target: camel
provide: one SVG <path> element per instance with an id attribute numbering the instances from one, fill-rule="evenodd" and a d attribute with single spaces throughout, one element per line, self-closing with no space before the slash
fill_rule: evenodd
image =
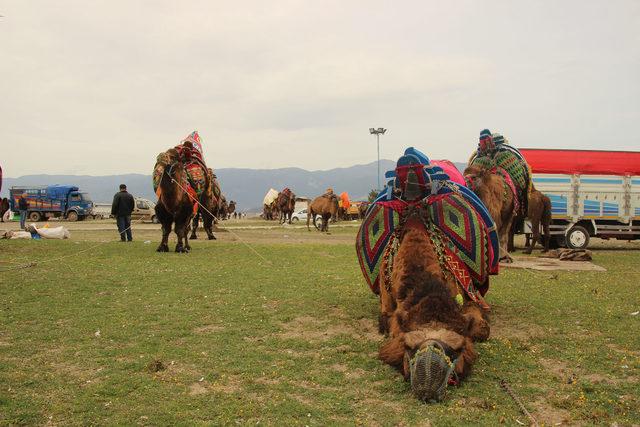
<path id="1" fill-rule="evenodd" d="M 289 224 L 291 224 L 291 219 L 295 209 L 295 204 L 296 196 L 290 189 L 286 189 L 278 194 L 276 201 L 276 205 L 280 213 L 279 218 L 279 223 L 284 223 L 288 221 Z"/>
<path id="2" fill-rule="evenodd" d="M 531 254 L 536 245 L 540 240 L 540 228 L 542 225 L 543 233 L 543 253 L 548 252 L 550 241 L 550 228 L 552 209 L 551 202 L 548 196 L 547 196 L 533 187 L 528 197 L 527 216 L 531 223 L 532 233 L 532 239 L 527 238 L 524 253 Z M 512 252 L 515 251 L 514 236 L 517 225 L 521 226 L 525 218 L 517 217 L 510 231 L 508 251 Z"/>
<path id="3" fill-rule="evenodd" d="M 512 260 L 508 252 L 508 243 L 511 227 L 516 214 L 515 203 L 517 203 L 517 196 L 513 190 L 508 184 L 504 176 L 476 165 L 472 165 L 467 167 L 464 172 L 465 179 L 468 187 L 479 197 L 487 208 L 491 216 L 495 223 L 499 238 L 500 244 L 500 259 L 510 263 Z"/>
<path id="4" fill-rule="evenodd" d="M 174 223 L 177 240 L 175 251 L 179 253 L 189 252 L 191 248 L 188 241 L 188 230 L 194 214 L 194 202 L 186 190 L 188 186 L 186 169 L 180 158 L 178 151 L 172 148 L 158 156 L 154 174 L 154 182 L 157 178 L 157 188 L 158 200 L 155 207 L 156 216 L 162 226 L 162 240 L 157 249 L 158 252 L 168 252 L 168 238 Z"/>
<path id="5" fill-rule="evenodd" d="M 192 230 L 190 238 L 192 240 L 196 240 L 200 217 L 202 217 L 203 227 L 204 228 L 209 240 L 217 240 L 213 232 L 213 225 L 216 219 L 219 215 L 221 200 L 220 196 L 221 192 L 220 185 L 216 178 L 216 176 L 211 168 L 208 168 L 207 172 L 209 184 L 205 192 L 201 196 L 197 212 L 194 216 L 192 223 Z"/>
<path id="6" fill-rule="evenodd" d="M 313 219 L 313 225 L 322 232 L 329 232 L 329 220 L 336 215 L 338 210 L 338 197 L 332 193 L 327 193 L 314 199 L 308 206 L 307 211 L 307 226 L 309 231 L 310 229 L 309 224 L 311 219 Z M 316 215 L 322 215 L 322 223 L 319 227 L 316 223 Z"/>
<path id="7" fill-rule="evenodd" d="M 363 220 L 368 209 L 370 205 L 368 202 L 363 202 L 358 205 L 358 211 L 359 219 L 362 220 Z"/>
<path id="8" fill-rule="evenodd" d="M 228 218 L 229 220 L 234 213 L 235 215 L 236 206 L 236 202 L 232 200 L 232 201 L 229 202 L 228 207 Z"/>
<path id="9" fill-rule="evenodd" d="M 380 269 L 380 331 L 389 334 L 389 339 L 379 348 L 379 358 L 399 371 L 406 380 L 410 380 L 413 392 L 422 401 L 442 400 L 447 384 L 456 383 L 466 377 L 477 358 L 473 341 L 484 341 L 489 337 L 490 329 L 486 316 L 482 309 L 461 290 L 450 272 L 444 270 L 435 249 L 434 242 L 423 220 L 425 214 L 418 208 L 412 208 L 407 214 L 399 238 L 399 244 L 394 255 L 383 259 Z"/>
<path id="10" fill-rule="evenodd" d="M 4 216 L 5 214 L 10 208 L 9 202 L 7 198 L 2 198 L 0 202 L 0 222 L 4 222 Z"/>

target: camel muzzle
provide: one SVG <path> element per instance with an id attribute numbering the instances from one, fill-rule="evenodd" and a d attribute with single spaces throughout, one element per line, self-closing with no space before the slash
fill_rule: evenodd
<path id="1" fill-rule="evenodd" d="M 447 387 L 454 372 L 455 362 L 446 353 L 442 345 L 436 341 L 431 341 L 426 345 L 422 346 L 410 360 L 410 380 L 412 392 L 420 400 L 427 403 L 436 402 L 443 400 L 446 394 Z"/>

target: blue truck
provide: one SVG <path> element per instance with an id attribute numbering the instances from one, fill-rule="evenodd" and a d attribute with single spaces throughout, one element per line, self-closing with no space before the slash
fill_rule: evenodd
<path id="1" fill-rule="evenodd" d="M 9 200 L 11 211 L 18 212 L 18 200 L 22 194 L 26 194 L 28 205 L 27 216 L 29 221 L 35 222 L 47 219 L 53 217 L 60 217 L 65 218 L 70 221 L 82 220 L 92 214 L 94 205 L 88 194 L 84 192 L 80 192 L 79 187 L 70 185 L 51 185 L 49 186 L 14 186 L 10 188 L 10 196 Z"/>

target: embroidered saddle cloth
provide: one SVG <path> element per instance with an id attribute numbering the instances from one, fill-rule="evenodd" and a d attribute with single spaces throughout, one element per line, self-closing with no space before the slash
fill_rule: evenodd
<path id="1" fill-rule="evenodd" d="M 418 205 L 425 206 L 423 219 L 440 259 L 441 266 L 452 274 L 471 299 L 475 300 L 487 290 L 489 275 L 498 273 L 498 238 L 494 223 L 485 207 L 475 194 L 463 186 L 451 181 L 441 169 L 429 164 L 428 158 L 413 148 L 406 150 L 412 156 L 411 149 L 420 154 L 417 160 L 402 157 L 395 172 L 387 173 L 387 177 L 392 177 L 386 190 L 382 191 L 368 210 L 357 235 L 356 250 L 360 266 L 368 285 L 375 294 L 379 293 L 380 266 L 389 246 L 394 240 L 401 226 L 408 207 Z M 416 189 L 422 189 L 422 194 L 416 193 Z"/>
<path id="2" fill-rule="evenodd" d="M 517 149 L 507 144 L 500 144 L 491 155 L 484 155 L 478 156 L 477 153 L 470 159 L 469 165 L 476 165 L 488 169 L 498 168 L 506 171 L 509 175 L 517 191 L 518 203 L 526 215 L 526 208 L 528 200 L 528 195 L 531 189 L 531 171 L 527 162 Z"/>

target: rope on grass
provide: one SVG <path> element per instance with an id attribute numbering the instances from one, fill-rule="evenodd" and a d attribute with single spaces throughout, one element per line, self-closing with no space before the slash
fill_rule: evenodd
<path id="1" fill-rule="evenodd" d="M 226 230 L 236 237 L 236 238 L 262 260 L 271 266 L 273 266 L 272 262 L 263 257 L 261 254 L 250 245 L 237 234 L 228 228 L 223 228 Z M 204 206 L 193 196 L 176 180 L 171 176 L 172 181 L 176 184 L 196 203 L 217 221 L 221 221 L 215 215 Z"/>
<path id="2" fill-rule="evenodd" d="M 72 257 L 74 257 L 82 253 L 85 253 L 112 241 L 104 241 L 85 249 L 80 250 L 71 254 L 68 254 L 63 256 L 51 258 L 40 261 L 33 261 L 26 263 L 6 268 L 0 269 L 0 272 L 19 270 L 28 268 L 33 267 L 38 265 L 55 261 L 58 261 Z M 138 221 L 142 222 L 142 218 L 131 223 L 131 225 L 122 231 L 123 233 L 130 229 L 134 223 Z"/>
<path id="3" fill-rule="evenodd" d="M 508 395 L 512 398 L 517 405 L 521 412 L 529 418 L 532 426 L 538 427 L 539 425 L 537 421 L 533 416 L 526 408 L 518 397 L 507 382 L 507 381 L 501 378 L 500 383 L 501 387 L 505 390 Z"/>

